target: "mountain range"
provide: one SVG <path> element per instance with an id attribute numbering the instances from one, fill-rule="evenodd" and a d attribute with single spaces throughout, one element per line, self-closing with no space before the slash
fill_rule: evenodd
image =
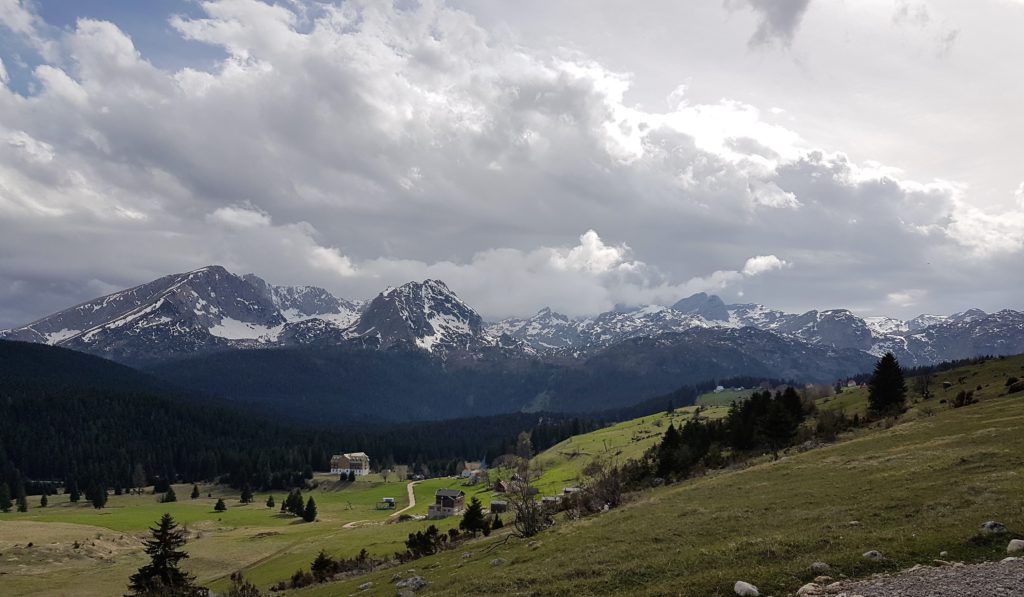
<path id="1" fill-rule="evenodd" d="M 892 350 L 907 367 L 984 355 L 1024 354 L 1024 313 L 1010 309 L 991 314 L 975 309 L 947 316 L 923 315 L 907 321 L 881 317 L 862 318 L 845 309 L 787 313 L 757 304 L 725 304 L 718 296 L 698 293 L 668 306 L 652 305 L 617 309 L 591 317 L 571 318 L 544 308 L 533 316 L 488 323 L 439 279 L 387 288 L 370 301 L 345 300 L 315 286 L 273 286 L 254 274 L 238 276 L 216 265 L 165 277 L 66 309 L 28 324 L 0 332 L 0 338 L 53 345 L 85 352 L 163 374 L 198 390 L 236 398 L 259 400 L 285 410 L 299 395 L 338 416 L 372 417 L 409 408 L 409 402 L 395 396 L 419 396 L 406 417 L 428 418 L 534 409 L 577 411 L 624 406 L 688 384 L 742 375 L 759 375 L 823 383 L 868 371 L 877 357 Z"/>

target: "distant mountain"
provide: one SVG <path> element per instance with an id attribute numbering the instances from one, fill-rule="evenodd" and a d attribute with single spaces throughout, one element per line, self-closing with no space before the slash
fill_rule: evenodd
<path id="1" fill-rule="evenodd" d="M 620 307 L 591 317 L 571 318 L 544 308 L 530 318 L 513 318 L 490 324 L 439 279 L 390 287 L 368 302 L 349 301 L 314 286 L 274 286 L 253 274 L 237 276 L 216 265 L 159 279 L 79 305 L 0 334 L 1 338 L 61 346 L 139 366 L 197 390 L 261 404 L 277 413 L 341 420 L 387 418 L 416 420 L 526 410 L 592 411 L 601 408 L 617 408 L 656 396 L 683 385 L 745 375 L 823 382 L 866 371 L 878 356 L 891 349 L 908 367 L 987 354 L 1000 355 L 1024 353 L 1024 313 L 1009 310 L 990 315 L 975 309 L 948 316 L 923 315 L 908 321 L 882 317 L 862 318 L 843 308 L 792 314 L 754 303 L 728 305 L 718 296 L 698 292 L 669 306 Z"/>

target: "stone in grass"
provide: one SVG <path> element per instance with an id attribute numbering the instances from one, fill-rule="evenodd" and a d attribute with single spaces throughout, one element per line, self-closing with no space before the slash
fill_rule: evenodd
<path id="1" fill-rule="evenodd" d="M 1006 553 L 1011 553 L 1024 552 L 1024 540 L 1018 539 L 1012 539 L 1009 543 L 1006 549 Z"/>
<path id="2" fill-rule="evenodd" d="M 396 583 L 395 587 L 401 589 L 405 588 L 417 591 L 425 587 L 430 583 L 420 576 L 414 576 L 407 579 Z"/>
<path id="3" fill-rule="evenodd" d="M 505 560 L 501 558 L 496 558 L 491 561 L 491 565 L 494 566 L 498 566 L 506 562 L 505 561 Z"/>
<path id="4" fill-rule="evenodd" d="M 815 562 L 811 564 L 810 569 L 813 573 L 817 574 L 821 574 L 827 572 L 831 570 L 830 566 L 826 563 L 822 562 Z"/>
<path id="5" fill-rule="evenodd" d="M 871 550 L 862 554 L 862 558 L 874 561 L 880 561 L 884 559 L 884 557 L 879 551 L 875 550 Z"/>
<path id="6" fill-rule="evenodd" d="M 358 588 L 361 591 L 365 591 L 369 589 L 373 586 L 373 582 L 366 582 L 359 585 Z"/>
<path id="7" fill-rule="evenodd" d="M 994 521 L 988 521 L 981 525 L 980 533 L 987 535 L 1006 534 L 1008 531 L 1007 527 L 1002 523 Z"/>
<path id="8" fill-rule="evenodd" d="M 734 591 L 737 596 L 742 597 L 759 597 L 759 592 L 755 586 L 743 581 L 737 581 L 734 586 Z"/>
<path id="9" fill-rule="evenodd" d="M 822 591 L 821 587 L 815 583 L 808 583 L 798 588 L 796 595 L 799 597 L 815 597 L 821 595 Z"/>

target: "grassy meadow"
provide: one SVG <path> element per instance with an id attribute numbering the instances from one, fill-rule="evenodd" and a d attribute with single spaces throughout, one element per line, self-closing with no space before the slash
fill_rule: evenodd
<path id="1" fill-rule="evenodd" d="M 421 574 L 431 583 L 421 594 L 609 595 L 614 594 L 728 596 L 736 579 L 752 582 L 766 594 L 789 594 L 813 576 L 807 567 L 814 561 L 828 562 L 836 575 L 860 576 L 932 561 L 944 550 L 950 559 L 969 561 L 1003 557 L 1007 540 L 980 541 L 975 531 L 985 520 L 1000 520 L 1020 537 L 1024 523 L 1024 394 L 1004 395 L 1007 376 L 1024 377 L 1024 358 L 1015 356 L 936 375 L 936 396 L 926 402 L 912 397 L 909 411 L 902 418 L 843 434 L 836 443 L 804 452 L 790 451 L 774 462 L 765 456 L 735 468 L 636 494 L 626 506 L 576 522 L 557 518 L 556 526 L 530 541 L 513 539 L 499 546 L 507 531 L 461 545 L 456 549 L 366 576 L 288 592 L 299 596 L 394 595 L 393 575 Z M 317 489 L 304 493 L 317 501 L 319 518 L 312 524 L 278 513 L 284 493 L 275 493 L 276 508 L 265 507 L 267 493 L 257 493 L 254 504 L 240 505 L 237 493 L 218 486 L 200 486 L 202 498 L 190 500 L 190 485 L 176 485 L 177 503 L 160 504 L 156 495 L 112 496 L 102 511 L 54 495 L 44 510 L 33 496 L 29 512 L 0 514 L 0 583 L 4 595 L 122 595 L 129 575 L 145 562 L 140 546 L 147 529 L 166 511 L 190 530 L 186 567 L 206 586 L 223 591 L 230 573 L 239 570 L 264 590 L 310 564 L 321 548 L 336 556 L 353 556 L 362 548 L 379 557 L 402 549 L 406 536 L 433 523 L 428 521 L 386 522 L 393 512 L 374 508 L 382 497 L 395 497 L 399 510 L 407 505 L 406 482 L 369 476 L 349 485 L 322 474 Z M 659 440 L 670 422 L 680 424 L 695 414 L 693 406 L 621 423 L 563 441 L 532 459 L 541 495 L 554 495 L 580 482 L 587 463 L 614 463 L 637 457 Z M 406 513 L 422 516 L 438 488 L 459 488 L 488 505 L 493 494 L 480 486 L 466 487 L 462 479 L 429 479 L 415 484 L 416 506 Z M 818 409 L 865 413 L 867 390 L 858 387 L 818 401 Z M 953 410 L 948 404 L 959 389 L 973 389 L 980 403 Z M 887 557 L 877 564 L 864 560 L 860 554 L 875 548 Z M 723 417 L 728 407 L 702 407 L 701 416 Z M 943 391 L 940 382 L 962 378 L 967 382 Z M 212 510 L 218 496 L 229 504 L 226 513 Z M 443 531 L 459 523 L 455 517 L 435 524 Z M 492 479 L 511 475 L 507 471 L 492 471 Z M 365 582 L 373 583 L 368 591 L 357 590 Z"/>
<path id="2" fill-rule="evenodd" d="M 1005 380 L 1009 375 L 1024 377 L 1024 357 L 1002 359 L 937 375 L 939 381 L 967 376 L 967 382 L 914 405 L 898 422 L 883 422 L 844 435 L 834 444 L 800 453 L 792 451 L 776 461 L 760 458 L 741 468 L 715 472 L 700 478 L 641 493 L 625 507 L 580 521 L 563 521 L 530 541 L 512 540 L 499 546 L 502 536 L 477 541 L 409 565 L 431 583 L 421 594 L 654 595 L 731 596 L 735 580 L 751 581 L 765 594 L 790 594 L 814 576 L 808 566 L 819 560 L 832 565 L 834 575 L 860 576 L 933 562 L 944 550 L 949 560 L 974 561 L 1004 558 L 1007 536 L 988 541 L 978 536 L 978 527 L 987 520 L 1000 520 L 1019 538 L 1024 531 L 1024 394 L 1005 396 Z M 358 585 L 370 581 L 374 586 L 359 594 L 392 595 L 394 569 L 356 579 L 305 589 L 300 595 L 343 595 L 357 592 Z M 863 409 L 867 391 L 853 388 L 822 404 Z M 974 389 L 980 403 L 953 410 L 948 403 L 959 389 Z M 875 548 L 887 559 L 871 563 L 860 555 Z"/>

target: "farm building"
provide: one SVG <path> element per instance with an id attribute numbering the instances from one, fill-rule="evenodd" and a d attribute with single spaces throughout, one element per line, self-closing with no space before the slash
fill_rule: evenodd
<path id="1" fill-rule="evenodd" d="M 508 502 L 501 500 L 491 500 L 489 508 L 490 512 L 495 514 L 508 512 Z"/>
<path id="2" fill-rule="evenodd" d="M 509 490 L 509 484 L 504 481 L 499 479 L 499 480 L 495 482 L 493 490 L 498 493 L 507 493 Z"/>
<path id="3" fill-rule="evenodd" d="M 435 503 L 428 506 L 427 519 L 438 519 L 462 514 L 465 509 L 465 495 L 463 491 L 455 489 L 438 489 L 435 494 Z"/>
<path id="4" fill-rule="evenodd" d="M 357 475 L 367 475 L 370 471 L 370 461 L 368 455 L 362 452 L 356 452 L 337 455 L 333 455 L 331 459 L 331 473 L 346 473 L 353 472 Z"/>
<path id="5" fill-rule="evenodd" d="M 479 461 L 464 461 L 459 464 L 458 469 L 460 476 L 464 478 L 469 478 L 479 472 L 482 468 L 482 463 Z"/>

